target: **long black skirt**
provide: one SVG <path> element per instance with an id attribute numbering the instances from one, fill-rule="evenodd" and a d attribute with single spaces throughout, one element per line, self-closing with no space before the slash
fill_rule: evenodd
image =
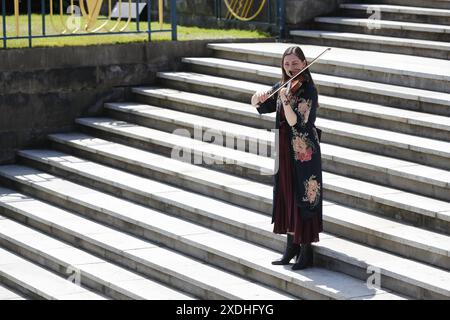
<path id="1" fill-rule="evenodd" d="M 319 241 L 319 233 L 323 231 L 323 224 L 322 217 L 317 215 L 308 219 L 302 219 L 300 212 L 300 208 L 296 205 L 294 185 L 294 170 L 290 152 L 289 137 L 289 133 L 290 127 L 285 118 L 283 108 L 280 114 L 279 143 L 279 159 L 278 188 L 275 201 L 275 208 L 274 227 L 273 232 L 279 234 L 285 234 L 288 232 L 294 232 L 294 243 L 299 244 L 305 244 Z"/>

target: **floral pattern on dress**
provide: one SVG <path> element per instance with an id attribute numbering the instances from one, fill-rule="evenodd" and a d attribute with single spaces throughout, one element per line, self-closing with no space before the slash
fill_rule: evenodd
<path id="1" fill-rule="evenodd" d="M 307 124 L 311 110 L 312 106 L 312 101 L 311 99 L 305 100 L 304 98 L 300 98 L 295 101 L 295 105 L 293 108 L 294 110 L 300 118 L 300 121 L 297 122 L 301 124 L 301 126 L 305 126 Z"/>
<path id="2" fill-rule="evenodd" d="M 302 200 L 305 201 L 309 202 L 309 204 L 313 207 L 314 207 L 319 203 L 321 186 L 319 182 L 317 180 L 315 175 L 312 175 L 309 179 L 304 182 L 305 190 L 305 194 Z"/>
<path id="3" fill-rule="evenodd" d="M 293 147 L 295 160 L 297 160 L 301 162 L 310 161 L 312 158 L 312 156 L 315 151 L 315 147 L 313 142 L 308 138 L 308 133 L 299 133 L 293 127 L 294 136 L 293 134 L 292 145 Z"/>

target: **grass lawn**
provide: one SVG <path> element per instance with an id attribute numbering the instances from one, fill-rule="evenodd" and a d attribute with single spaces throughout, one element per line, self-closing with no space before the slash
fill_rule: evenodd
<path id="1" fill-rule="evenodd" d="M 73 46 L 122 43 L 148 41 L 148 36 L 145 32 L 141 34 L 122 34 L 87 36 L 41 38 L 33 39 L 33 47 Z M 179 41 L 202 39 L 250 38 L 265 38 L 271 36 L 267 33 L 258 31 L 254 31 L 231 29 L 227 30 L 221 29 L 210 29 L 194 27 L 178 26 L 177 31 Z M 54 27 L 51 22 L 50 15 L 45 17 L 46 33 L 48 35 L 60 34 L 63 29 L 63 25 L 59 16 L 54 16 Z M 42 35 L 42 16 L 38 14 L 32 14 L 32 35 Z M 14 16 L 6 16 L 6 23 L 7 37 L 16 37 L 16 26 Z M 28 16 L 21 15 L 19 21 L 19 36 L 28 36 Z M 151 34 L 151 41 L 158 41 L 171 40 L 171 32 L 158 32 Z M 28 47 L 28 39 L 21 39 L 19 40 L 8 40 L 7 44 L 7 48 L 11 48 Z M 132 20 L 125 31 L 137 31 L 137 24 Z M 158 22 L 151 22 L 151 30 L 155 31 L 160 30 L 160 26 Z M 140 22 L 140 31 L 147 31 L 147 22 Z M 3 39 L 3 24 L 2 17 L 0 17 L 0 35 Z M 110 29 L 115 25 L 117 21 L 113 20 L 106 25 Z M 106 17 L 99 17 L 97 26 L 101 25 Z M 170 24 L 164 22 L 163 29 L 170 29 Z M 124 26 L 126 21 L 122 21 L 116 30 Z M 80 31 L 75 34 L 85 34 L 88 32 Z M 84 25 L 84 19 L 81 19 L 81 25 Z M 0 48 L 3 48 L 3 41 L 1 41 Z M 103 29 L 98 32 L 107 32 Z M 66 21 L 66 15 L 62 21 Z"/>

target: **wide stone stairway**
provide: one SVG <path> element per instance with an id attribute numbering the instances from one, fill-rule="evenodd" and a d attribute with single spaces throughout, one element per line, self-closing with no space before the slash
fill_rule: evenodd
<path id="1" fill-rule="evenodd" d="M 76 119 L 78 131 L 49 135 L 52 149 L 20 150 L 17 164 L 0 166 L 0 299 L 418 299 L 450 299 L 450 60 L 450 1 L 426 1 L 428 8 L 412 7 L 425 1 L 376 1 L 380 4 L 343 4 L 338 12 L 341 17 L 316 17 L 313 30 L 292 30 L 293 43 L 246 43 L 208 44 L 212 56 L 200 58 L 185 57 L 183 72 L 159 72 L 156 86 L 133 88 L 133 99 L 127 102 L 105 103 L 103 117 Z M 274 266 L 269 262 L 279 258 L 284 249 L 285 236 L 273 234 L 271 223 L 273 154 L 262 155 L 260 150 L 273 148 L 275 114 L 260 115 L 248 102 L 256 90 L 267 89 L 280 79 L 280 59 L 285 48 L 298 43 L 310 61 L 327 47 L 333 48 L 312 67 L 312 74 L 319 91 L 320 108 L 316 125 L 323 130 L 322 143 L 324 197 L 324 229 L 319 242 L 314 244 L 314 268 L 293 272 L 289 266 Z M 368 9 L 379 13 L 381 20 L 367 18 Z"/>

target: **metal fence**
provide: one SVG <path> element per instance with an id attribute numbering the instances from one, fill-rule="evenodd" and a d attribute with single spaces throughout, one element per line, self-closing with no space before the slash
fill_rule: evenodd
<path id="1" fill-rule="evenodd" d="M 24 39 L 28 39 L 28 46 L 32 47 L 33 39 L 43 38 L 60 37 L 94 36 L 101 35 L 147 34 L 150 42 L 152 33 L 171 32 L 172 40 L 177 40 L 177 25 L 176 0 L 169 0 L 170 24 L 170 29 L 163 29 L 164 13 L 163 0 L 154 0 L 158 5 L 158 14 L 160 29 L 153 31 L 151 27 L 152 7 L 152 0 L 146 0 L 134 3 L 129 0 L 64 0 L 1 0 L 2 10 L 2 30 L 3 48 L 7 48 L 8 41 Z M 36 5 L 38 1 L 38 9 L 41 19 L 39 32 L 33 31 L 32 18 L 32 8 L 36 13 Z M 107 1 L 108 17 L 100 16 L 102 7 Z M 146 28 L 142 29 L 140 17 L 146 11 Z M 12 14 L 7 14 L 7 5 L 12 8 Z M 53 31 L 51 35 L 48 31 L 49 21 Z M 126 30 L 134 24 L 136 25 L 135 30 Z M 26 24 L 21 21 L 26 16 Z M 58 7 L 58 14 L 54 11 Z M 115 5 L 112 9 L 113 1 Z M 120 26 L 123 21 L 124 25 Z"/>

